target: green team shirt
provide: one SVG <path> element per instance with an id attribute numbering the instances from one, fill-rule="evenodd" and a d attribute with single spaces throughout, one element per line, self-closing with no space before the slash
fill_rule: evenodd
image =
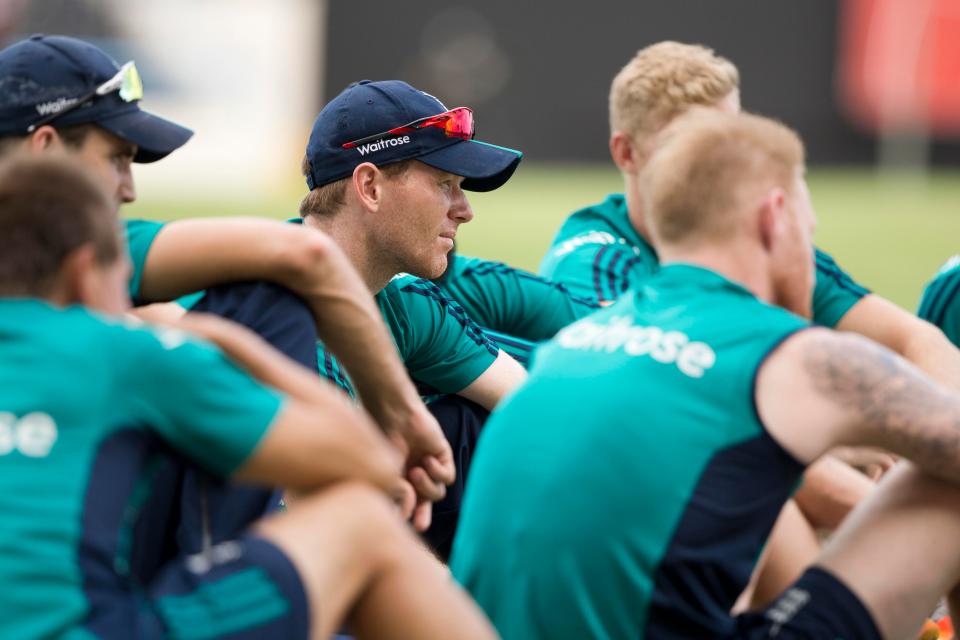
<path id="1" fill-rule="evenodd" d="M 601 203 L 576 211 L 565 221 L 540 265 L 539 274 L 547 278 L 564 284 L 576 295 L 595 298 L 605 305 L 658 270 L 659 260 L 653 247 L 638 234 L 629 220 L 625 198 L 622 194 L 611 194 Z M 816 248 L 816 282 L 812 300 L 814 321 L 825 326 L 834 327 L 853 305 L 870 292 L 845 273 L 827 253 Z"/>
<path id="2" fill-rule="evenodd" d="M 667 265 L 612 306 L 574 324 L 539 349 L 529 380 L 488 420 L 473 463 L 450 566 L 455 576 L 477 601 L 505 639 L 568 638 L 715 637 L 730 623 L 728 611 L 749 579 L 752 566 L 782 506 L 795 487 L 804 469 L 768 436 L 754 409 L 754 375 L 767 354 L 786 337 L 810 323 L 780 308 L 762 303 L 744 288 L 711 271 L 690 265 Z M 692 626 L 676 628 L 669 621 L 685 620 Z"/>
<path id="3" fill-rule="evenodd" d="M 432 282 L 402 273 L 389 282 L 386 287 L 376 294 L 375 300 L 411 378 L 420 385 L 423 393 L 455 393 L 466 387 L 482 374 L 496 359 L 499 350 L 467 315 L 461 306 L 451 299 Z M 353 396 L 354 390 L 348 376 L 332 354 L 320 343 L 318 349 L 319 372 Z"/>
<path id="4" fill-rule="evenodd" d="M 281 397 L 252 380 L 211 347 L 187 339 L 178 331 L 135 328 L 95 315 L 79 306 L 60 310 L 39 300 L 0 300 L 0 502 L 5 514 L 0 525 L 0 581 L 4 594 L 0 608 L 0 638 L 92 638 L 81 626 L 91 606 L 86 595 L 98 585 L 121 589 L 129 584 L 129 545 L 138 509 L 151 493 L 151 461 L 163 443 L 215 474 L 228 475 L 249 456 L 271 424 L 281 405 Z"/>
<path id="5" fill-rule="evenodd" d="M 465 309 L 470 318 L 485 328 L 531 341 L 541 341 L 551 338 L 562 328 L 595 311 L 599 306 L 595 300 L 574 295 L 563 284 L 555 283 L 525 271 L 513 268 L 503 263 L 454 254 L 445 276 L 436 283 Z"/>
<path id="6" fill-rule="evenodd" d="M 918 312 L 918 316 L 939 327 L 954 345 L 960 346 L 960 288 L 960 254 L 947 261 L 924 290 Z"/>

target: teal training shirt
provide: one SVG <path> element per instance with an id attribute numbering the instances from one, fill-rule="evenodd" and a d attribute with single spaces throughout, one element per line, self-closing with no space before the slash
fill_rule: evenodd
<path id="1" fill-rule="evenodd" d="M 181 332 L 132 327 L 102 318 L 82 308 L 56 309 L 39 300 L 0 300 L 0 506 L 5 514 L 0 525 L 0 585 L 4 593 L 0 607 L 0 638 L 92 637 L 81 628 L 90 606 L 90 594 L 135 592 L 129 566 L 132 531 L 140 507 L 151 492 L 153 461 L 170 448 L 219 476 L 231 473 L 251 454 L 281 407 L 281 397 L 252 380 L 212 347 L 187 339 Z"/>
<path id="2" fill-rule="evenodd" d="M 636 231 L 629 220 L 625 198 L 622 194 L 611 194 L 603 202 L 574 212 L 562 225 L 541 263 L 539 272 L 543 277 L 566 285 L 574 295 L 592 297 L 605 305 L 658 270 L 659 261 L 655 251 Z M 828 254 L 816 248 L 816 284 L 813 296 L 813 310 L 814 322 L 833 328 L 848 310 L 869 292 L 844 272 Z"/>
<path id="3" fill-rule="evenodd" d="M 954 345 L 960 346 L 960 292 L 960 255 L 953 257 L 944 264 L 935 276 L 926 286 L 922 296 L 918 311 L 920 317 L 939 327 Z"/>
<path id="4" fill-rule="evenodd" d="M 715 637 L 730 626 L 729 610 L 748 580 L 754 563 L 781 508 L 798 482 L 804 468 L 772 440 L 757 416 L 754 403 L 755 374 L 766 356 L 784 339 L 810 323 L 782 309 L 761 302 L 742 287 L 709 270 L 689 265 L 668 265 L 610 307 L 572 325 L 539 349 L 529 380 L 490 417 L 474 458 L 450 566 L 455 576 L 483 608 L 505 640 L 571 638 Z"/>
<path id="5" fill-rule="evenodd" d="M 499 350 L 467 315 L 461 307 L 430 281 L 402 274 L 389 281 L 386 287 L 376 294 L 375 300 L 411 378 L 420 385 L 423 393 L 457 393 L 474 381 L 495 361 Z M 352 384 L 338 361 L 320 344 L 318 348 L 318 362 L 320 373 L 354 396 Z"/>
<path id="6" fill-rule="evenodd" d="M 132 267 L 129 283 L 129 295 L 135 307 L 145 303 L 140 294 L 140 288 L 144 267 L 149 250 L 156 236 L 164 225 L 157 222 L 136 219 L 124 220 L 126 240 Z"/>
<path id="7" fill-rule="evenodd" d="M 454 254 L 445 276 L 436 282 L 446 293 L 463 307 L 472 320 L 484 328 L 533 342 L 550 339 L 562 328 L 594 312 L 599 306 L 595 299 L 575 296 L 563 285 L 502 263 Z"/>

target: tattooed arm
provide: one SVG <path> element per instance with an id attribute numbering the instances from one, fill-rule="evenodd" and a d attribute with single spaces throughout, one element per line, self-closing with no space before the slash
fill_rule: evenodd
<path id="1" fill-rule="evenodd" d="M 928 472 L 960 483 L 960 398 L 929 378 L 913 365 L 887 349 L 859 336 L 812 328 L 790 339 L 767 360 L 758 376 L 756 398 L 759 412 L 772 436 L 801 461 L 810 462 L 835 445 L 860 445 L 875 446 L 906 457 Z"/>

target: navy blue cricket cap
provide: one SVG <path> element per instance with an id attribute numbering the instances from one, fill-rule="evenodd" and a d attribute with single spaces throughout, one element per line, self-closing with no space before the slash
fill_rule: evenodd
<path id="1" fill-rule="evenodd" d="M 73 38 L 62 36 L 34 35 L 0 51 L 0 135 L 27 135 L 29 127 L 59 107 L 67 106 L 90 93 L 117 74 L 120 68 L 108 55 L 94 45 Z M 140 109 L 138 101 L 125 102 L 116 90 L 94 98 L 54 119 L 50 124 L 59 127 L 83 124 L 95 124 L 124 140 L 138 146 L 134 161 L 144 163 L 159 160 L 184 144 L 194 134 L 191 130 Z"/>
<path id="2" fill-rule="evenodd" d="M 364 80 L 352 84 L 326 105 L 314 121 L 306 152 L 311 169 L 307 177 L 307 185 L 311 190 L 349 176 L 358 165 L 367 162 L 380 166 L 405 160 L 414 159 L 441 170 L 464 177 L 461 188 L 473 191 L 491 191 L 501 186 L 511 177 L 522 157 L 522 152 L 478 141 L 447 137 L 443 131 L 432 126 L 397 135 L 391 135 L 345 150 L 343 144 L 405 125 L 419 119 L 439 114 L 448 110 L 438 99 L 399 80 L 375 81 Z"/>

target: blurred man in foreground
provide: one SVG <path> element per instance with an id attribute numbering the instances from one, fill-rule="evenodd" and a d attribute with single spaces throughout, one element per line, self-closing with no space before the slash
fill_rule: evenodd
<path id="1" fill-rule="evenodd" d="M 347 616 L 359 637 L 493 637 L 486 623 L 466 598 L 452 590 L 442 572 L 396 517 L 385 495 L 400 481 L 400 460 L 369 419 L 333 391 L 237 326 L 214 319 L 193 319 L 188 326 L 211 338 L 256 379 L 236 367 L 221 352 L 178 331 L 134 328 L 120 320 L 127 306 L 128 263 L 124 255 L 114 205 L 91 173 L 61 154 L 15 155 L 0 163 L 0 424 L 4 436 L 0 494 L 7 514 L 1 529 L 2 637 L 43 638 L 82 634 L 106 638 L 219 637 L 324 638 Z M 180 455 L 215 474 L 296 489 L 303 496 L 294 512 L 257 523 L 254 528 L 202 558 L 179 557 L 148 578 L 131 568 L 133 534 L 154 485 L 161 459 Z"/>

